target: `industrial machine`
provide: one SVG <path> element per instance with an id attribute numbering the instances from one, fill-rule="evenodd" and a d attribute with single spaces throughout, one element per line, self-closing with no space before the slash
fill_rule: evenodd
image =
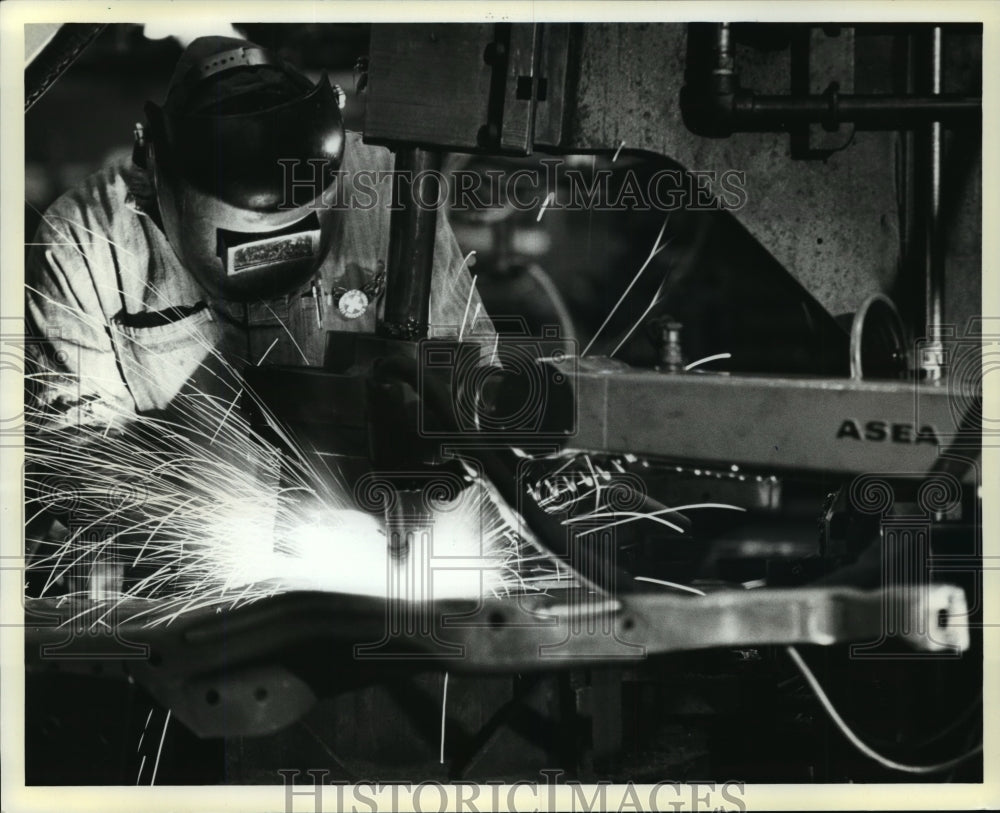
<path id="1" fill-rule="evenodd" d="M 980 352 L 991 336 L 982 318 L 953 328 L 946 322 L 942 146 L 979 129 L 981 104 L 973 91 L 942 87 L 942 65 L 975 53 L 978 29 L 940 27 L 500 24 L 373 25 L 364 64 L 365 140 L 394 151 L 397 170 L 422 179 L 401 189 L 392 220 L 384 310 L 375 335 L 329 333 L 323 368 L 262 365 L 248 369 L 242 410 L 261 443 L 320 462 L 335 459 L 361 509 L 383 520 L 389 554 L 385 597 L 300 591 L 191 611 L 167 624 L 123 623 L 101 632 L 74 606 L 81 633 L 67 638 L 58 601 L 29 604 L 28 666 L 64 671 L 102 669 L 133 680 L 200 737 L 229 739 L 229 781 L 274 781 L 276 767 L 308 766 L 351 777 L 537 780 L 543 768 L 591 780 L 896 781 L 908 775 L 857 751 L 826 718 L 797 667 L 804 654 L 854 718 L 900 762 L 928 766 L 932 778 L 974 780 L 982 769 L 975 732 L 981 710 L 980 453 L 983 431 Z M 749 165 L 760 180 L 745 211 L 704 214 L 759 247 L 758 282 L 798 321 L 773 337 L 747 312 L 740 333 L 749 346 L 759 331 L 772 350 L 695 366 L 693 313 L 655 320 L 638 334 L 654 363 L 638 366 L 586 349 L 556 328 L 535 336 L 522 326 L 458 338 L 431 338 L 428 321 L 436 210 L 418 202 L 437 198 L 443 152 L 491 156 L 611 154 L 667 156 L 688 169 Z M 514 585 L 473 599 L 435 596 L 432 587 L 392 575 L 481 569 L 482 561 L 449 561 L 433 550 L 434 509 L 479 486 L 487 487 L 523 546 Z M 830 315 L 884 258 L 887 232 L 899 232 L 906 255 L 896 296 L 866 295 L 846 322 Z M 906 145 L 906 194 L 898 222 L 872 216 L 883 201 L 889 136 Z M 858 145 L 856 159 L 880 168 L 837 180 L 825 163 L 857 131 L 886 137 Z M 871 74 L 879 42 L 906 49 L 901 91 L 881 88 Z M 787 153 L 762 155 L 733 143 L 787 132 Z M 842 229 L 808 255 L 800 245 L 835 210 Z M 751 82 L 779 85 L 784 70 L 792 92 L 756 92 Z M 450 685 L 453 699 L 440 716 L 440 691 Z"/>

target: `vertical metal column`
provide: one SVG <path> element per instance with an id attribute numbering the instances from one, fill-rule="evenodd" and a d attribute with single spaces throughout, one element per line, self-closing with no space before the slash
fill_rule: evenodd
<path id="1" fill-rule="evenodd" d="M 427 337 L 429 325 L 429 309 L 437 215 L 439 201 L 441 157 L 439 153 L 416 147 L 404 147 L 397 152 L 393 182 L 393 203 L 402 206 L 391 213 L 385 311 L 378 333 L 387 337 L 414 341 Z"/>
<path id="2" fill-rule="evenodd" d="M 934 121 L 928 125 L 925 160 L 924 165 L 926 174 L 923 196 L 925 315 L 927 345 L 920 362 L 924 379 L 930 381 L 940 381 L 942 376 L 942 353 L 941 334 L 943 323 L 944 291 L 944 257 L 940 224 L 942 145 L 942 122 Z M 941 94 L 942 62 L 942 27 L 934 26 L 930 32 L 928 47 L 929 92 L 934 95 Z"/>

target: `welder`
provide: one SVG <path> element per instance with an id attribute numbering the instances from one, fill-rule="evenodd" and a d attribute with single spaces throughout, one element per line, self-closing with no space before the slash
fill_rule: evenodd
<path id="1" fill-rule="evenodd" d="M 113 438 L 119 444 L 167 419 L 173 429 L 185 420 L 185 405 L 207 397 L 233 405 L 242 391 L 240 369 L 260 363 L 322 365 L 327 331 L 373 332 L 385 298 L 394 158 L 387 149 L 369 145 L 343 127 L 343 93 L 324 77 L 314 82 L 276 54 L 241 39 L 205 36 L 189 44 L 178 62 L 162 105 L 147 102 L 144 119 L 136 126 L 131 160 L 111 163 L 62 196 L 46 211 L 28 256 L 26 268 L 26 317 L 33 340 L 27 347 L 40 374 L 31 377 L 32 433 L 64 435 L 72 443 L 102 444 Z M 437 335 L 457 333 L 469 309 L 480 314 L 480 302 L 444 212 L 436 218 L 430 321 Z M 58 543 L 59 521 L 43 517 L 27 538 Z M 213 412 L 225 421 L 225 407 Z"/>
<path id="2" fill-rule="evenodd" d="M 315 83 L 275 54 L 240 39 L 205 36 L 191 43 L 179 59 L 162 106 L 147 102 L 145 121 L 137 125 L 132 160 L 109 165 L 57 200 L 45 214 L 26 265 L 27 315 L 33 334 L 45 340 L 47 376 L 39 379 L 35 394 L 51 422 L 68 427 L 99 427 L 102 433 L 124 428 L 131 414 L 160 414 L 184 391 L 233 398 L 228 367 L 259 363 L 322 364 L 326 331 L 373 331 L 386 283 L 393 156 L 387 149 L 364 144 L 358 134 L 345 131 L 340 110 L 343 93 L 324 76 Z M 446 217 L 438 213 L 430 317 L 440 336 L 458 330 L 465 313 L 479 301 Z M 363 190 L 354 184 L 362 169 L 367 183 Z"/>

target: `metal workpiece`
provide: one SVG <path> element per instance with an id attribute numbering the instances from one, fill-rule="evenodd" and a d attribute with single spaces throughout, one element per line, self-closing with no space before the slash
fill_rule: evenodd
<path id="1" fill-rule="evenodd" d="M 784 378 L 691 373 L 668 375 L 639 370 L 609 374 L 591 371 L 582 364 L 573 381 L 576 401 L 576 431 L 569 441 L 571 447 L 593 451 L 653 455 L 708 464 L 748 464 L 770 470 L 793 470 L 850 473 L 894 471 L 927 472 L 935 465 L 940 451 L 952 443 L 973 441 L 977 435 L 962 428 L 961 404 L 947 389 L 902 381 L 854 381 L 847 379 L 808 377 Z"/>
<path id="2" fill-rule="evenodd" d="M 660 593 L 633 594 L 616 602 L 611 633 L 600 650 L 603 656 L 613 660 L 623 645 L 641 650 L 641 656 L 716 647 L 791 644 L 880 643 L 897 636 L 918 651 L 963 651 L 969 647 L 966 600 L 961 589 L 948 585 L 934 585 L 923 589 L 895 588 L 867 591 L 850 588 L 812 588 L 725 590 L 689 597 Z M 558 619 L 559 632 L 546 633 L 550 649 L 539 643 L 538 656 L 561 657 L 560 648 L 566 647 L 565 657 L 586 659 L 587 644 L 573 644 L 573 636 L 599 638 L 599 625 L 611 606 L 596 599 L 589 604 L 571 601 L 531 610 L 531 614 Z M 516 646 L 503 648 L 509 656 L 527 644 L 512 634 Z"/>
<path id="3" fill-rule="evenodd" d="M 167 624 L 158 624 L 153 601 L 124 599 L 114 612 L 118 622 L 114 630 L 96 619 L 107 616 L 108 603 L 95 603 L 90 615 L 77 604 L 58 606 L 58 599 L 28 599 L 29 618 L 45 618 L 49 624 L 27 625 L 28 665 L 88 658 L 98 652 L 114 660 L 111 638 L 151 647 L 148 660 L 129 650 L 128 666 L 205 673 L 283 648 L 305 645 L 358 646 L 357 661 L 367 660 L 360 653 L 389 633 L 385 623 L 390 604 L 406 605 L 406 612 L 430 619 L 431 635 L 405 636 L 406 660 L 443 662 L 458 670 L 533 670 L 580 664 L 690 650 L 747 645 L 875 643 L 898 637 L 918 651 L 964 651 L 970 644 L 964 591 L 952 585 L 934 584 L 917 589 L 902 587 L 868 590 L 845 587 L 811 587 L 744 590 L 723 589 L 701 595 L 681 594 L 656 585 L 617 598 L 583 589 L 561 589 L 476 601 L 454 599 L 423 602 L 312 592 L 285 593 L 235 608 L 228 606 L 191 610 Z M 56 623 L 70 612 L 79 613 L 83 629 L 94 623 L 87 636 L 72 636 L 69 629 Z M 174 646 L 190 647 L 190 662 L 169 662 L 164 652 Z M 61 642 L 58 652 L 40 658 L 41 646 Z"/>
<path id="4" fill-rule="evenodd" d="M 156 617 L 150 601 L 125 601 L 114 611 L 118 621 L 113 629 L 96 619 L 107 616 L 107 604 L 96 604 L 90 617 L 78 604 L 59 606 L 56 599 L 29 599 L 29 618 L 46 618 L 46 625 L 27 625 L 25 658 L 29 669 L 93 672 L 93 663 L 101 662 L 105 676 L 132 677 L 201 736 L 275 732 L 304 714 L 317 698 L 357 679 L 422 667 L 470 672 L 523 672 L 639 661 L 653 655 L 711 648 L 769 645 L 854 643 L 872 647 L 895 638 L 922 652 L 964 651 L 969 645 L 964 592 L 955 586 L 935 585 L 919 590 L 901 588 L 867 591 L 841 587 L 718 591 L 702 596 L 682 596 L 661 588 L 616 599 L 584 591 L 553 590 L 550 594 L 520 595 L 483 601 L 397 602 L 327 593 L 288 593 L 237 608 L 227 606 L 190 611 L 168 625 L 151 623 Z M 418 617 L 426 635 L 389 635 L 389 613 Z M 74 636 L 56 621 L 74 612 L 89 634 Z M 336 657 L 339 667 L 332 673 L 321 665 Z M 317 660 L 295 654 L 328 653 Z"/>

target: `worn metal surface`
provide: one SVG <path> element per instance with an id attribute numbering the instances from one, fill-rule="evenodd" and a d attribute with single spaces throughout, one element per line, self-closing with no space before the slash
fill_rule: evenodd
<path id="1" fill-rule="evenodd" d="M 484 47 L 494 36 L 494 25 L 447 25 L 380 24 L 373 26 L 370 44 L 367 100 L 364 129 L 366 141 L 377 143 L 405 142 L 432 145 L 447 145 L 459 149 L 476 147 L 479 142 L 479 130 L 489 119 L 492 68 L 484 59 Z"/>
<path id="2" fill-rule="evenodd" d="M 151 611 L 149 601 L 126 601 L 118 611 L 119 621 L 114 632 L 95 620 L 108 608 L 95 605 L 93 627 L 84 635 L 72 636 L 59 624 L 28 624 L 26 637 L 28 665 L 63 659 L 83 660 L 97 650 L 105 660 L 115 660 L 112 639 L 149 645 L 150 658 L 127 657 L 130 671 L 153 683 L 163 682 L 166 675 L 206 676 L 228 667 L 263 663 L 298 646 L 348 646 L 355 664 L 431 664 L 463 671 L 495 671 L 547 669 L 645 658 L 655 654 L 727 646 L 804 643 L 873 642 L 895 634 L 920 651 L 963 650 L 969 645 L 964 592 L 952 585 L 929 585 L 922 589 L 891 588 L 872 591 L 841 587 L 740 590 L 722 590 L 701 596 L 682 595 L 660 588 L 615 599 L 580 590 L 561 590 L 480 601 L 459 600 L 419 603 L 313 592 L 287 593 L 237 608 L 225 607 L 192 610 L 169 624 L 150 624 L 156 613 L 131 619 L 136 610 Z M 82 611 L 78 603 L 61 610 L 56 599 L 30 599 L 29 611 L 52 620 Z M 894 630 L 886 628 L 886 607 L 909 622 Z M 415 618 L 423 634 L 403 630 L 396 616 Z M 60 642 L 59 656 L 40 657 L 41 647 Z"/>
<path id="3" fill-rule="evenodd" d="M 390 221 L 389 254 L 384 314 L 378 325 L 379 333 L 390 337 L 414 340 L 427 337 L 430 299 L 438 208 L 421 205 L 421 201 L 436 201 L 439 196 L 440 153 L 415 147 L 398 149 L 395 162 L 394 190 L 402 183 L 399 197 L 401 208 L 392 211 Z"/>
<path id="4" fill-rule="evenodd" d="M 795 65 L 796 60 L 793 55 L 793 83 L 803 85 L 795 91 L 810 94 L 821 94 L 827 90 L 832 81 L 838 84 L 840 93 L 851 94 L 855 93 L 854 73 L 855 69 L 855 33 L 853 28 L 845 28 L 838 31 L 836 36 L 829 36 L 825 30 L 816 28 L 807 32 L 807 46 L 801 60 L 804 64 Z M 805 149 L 826 151 L 839 148 L 852 131 L 852 125 L 840 124 L 833 133 L 819 125 L 810 125 L 804 135 Z"/>
<path id="5" fill-rule="evenodd" d="M 504 92 L 503 113 L 500 132 L 500 149 L 526 154 L 531 152 L 535 123 L 535 99 L 538 94 L 538 82 L 537 67 L 540 60 L 541 26 L 533 24 L 511 26 Z"/>
<path id="6" fill-rule="evenodd" d="M 769 470 L 790 469 L 851 473 L 876 472 L 928 472 L 939 457 L 939 450 L 959 436 L 963 402 L 945 387 L 919 386 L 909 382 L 881 382 L 811 377 L 785 378 L 707 374 L 660 374 L 637 370 L 609 374 L 581 369 L 573 379 L 577 402 L 576 431 L 568 442 L 575 448 L 596 451 L 659 455 L 706 464 L 746 463 Z"/>
<path id="7" fill-rule="evenodd" d="M 614 149 L 624 140 L 624 148 L 652 151 L 673 158 L 688 169 L 721 171 L 732 169 L 746 172 L 747 204 L 735 214 L 751 232 L 831 313 L 853 312 L 868 295 L 886 290 L 895 276 L 899 259 L 899 229 L 895 190 L 896 137 L 893 133 L 858 132 L 850 146 L 822 161 L 792 161 L 788 134 L 740 133 L 728 139 L 704 139 L 689 132 L 681 120 L 678 98 L 685 74 L 686 26 L 682 24 L 589 24 L 583 27 L 576 111 L 569 135 L 569 146 Z M 790 93 L 790 56 L 788 51 L 759 51 L 737 45 L 736 57 L 744 83 L 762 93 Z"/>
<path id="8" fill-rule="evenodd" d="M 869 591 L 841 587 L 719 591 L 695 598 L 665 591 L 633 594 L 619 600 L 571 590 L 482 601 L 398 602 L 322 593 L 289 593 L 234 609 L 225 607 L 196 609 L 168 624 L 151 625 L 152 618 L 135 615 L 154 606 L 145 601 L 126 602 L 116 610 L 119 621 L 112 627 L 100 620 L 109 608 L 97 603 L 89 614 L 76 602 L 60 608 L 57 598 L 29 600 L 25 655 L 28 669 L 90 671 L 96 661 L 105 671 L 131 676 L 201 736 L 267 734 L 293 722 L 311 708 L 317 697 L 375 677 L 425 668 L 504 673 L 633 662 L 655 654 L 711 648 L 800 643 L 826 645 L 842 642 L 877 645 L 888 637 L 898 637 L 920 651 L 963 650 L 969 647 L 965 595 L 959 587 L 935 585 L 919 590 L 899 588 Z M 87 631 L 74 634 L 58 621 L 71 617 Z M 126 644 L 148 646 L 148 657 L 138 657 Z M 417 631 L 392 623 L 404 615 L 416 624 Z"/>
<path id="9" fill-rule="evenodd" d="M 833 314 L 853 312 L 872 294 L 891 291 L 902 263 L 897 187 L 901 140 L 894 132 L 855 132 L 845 125 L 832 135 L 811 127 L 806 145 L 797 133 L 738 133 L 727 139 L 704 138 L 691 133 L 683 123 L 678 100 L 685 76 L 688 41 L 686 24 L 592 24 L 580 26 L 571 34 L 565 25 L 545 26 L 541 69 L 550 91 L 538 104 L 518 96 L 518 79 L 523 77 L 536 93 L 535 62 L 525 60 L 537 32 L 534 25 L 513 26 L 509 37 L 516 51 L 500 60 L 505 68 L 503 129 L 490 136 L 516 152 L 531 150 L 527 134 L 534 116 L 536 146 L 570 150 L 644 150 L 667 156 L 690 170 L 746 172 L 747 203 L 735 214 L 755 238 Z M 498 33 L 493 26 L 375 27 L 365 138 L 377 141 L 404 140 L 475 151 L 485 146 L 481 130 L 497 118 L 490 70 L 482 52 Z M 736 43 L 734 53 L 742 83 L 760 94 L 784 95 L 796 90 L 820 93 L 837 80 L 843 93 L 891 93 L 891 37 L 858 35 L 846 27 L 834 38 L 817 29 L 810 31 L 808 65 L 795 64 L 791 48 L 767 50 Z M 949 294 L 955 296 L 944 320 L 963 320 L 977 309 L 978 249 L 966 247 L 965 232 L 977 239 L 978 166 L 960 151 L 947 159 L 958 166 L 954 175 L 973 180 L 957 193 L 973 205 L 957 219 L 958 245 L 948 247 Z M 964 81 L 981 69 L 973 35 L 955 35 L 947 53 L 946 92 L 974 93 L 976 82 Z M 977 133 L 963 130 L 955 138 L 978 155 Z M 812 150 L 812 160 L 794 160 Z"/>

